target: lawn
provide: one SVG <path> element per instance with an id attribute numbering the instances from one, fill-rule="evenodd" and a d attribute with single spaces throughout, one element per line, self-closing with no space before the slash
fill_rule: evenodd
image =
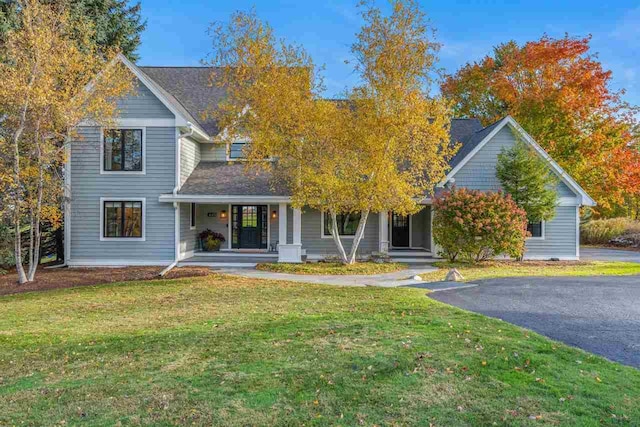
<path id="1" fill-rule="evenodd" d="M 401 263 L 387 263 L 361 262 L 350 265 L 346 265 L 338 262 L 312 262 L 307 263 L 263 263 L 256 266 L 258 270 L 281 273 L 311 275 L 370 275 L 395 272 L 408 268 L 407 264 Z"/>
<path id="2" fill-rule="evenodd" d="M 102 285 L 0 297 L 0 425 L 163 425 L 184 424 L 238 426 L 253 425 L 551 425 L 637 425 L 640 421 L 640 372 L 566 346 L 501 321 L 466 312 L 429 299 L 420 289 L 321 286 L 210 275 L 205 277 Z"/>
<path id="3" fill-rule="evenodd" d="M 610 275 L 631 275 L 640 274 L 640 263 L 626 262 L 564 262 L 542 261 L 525 261 L 521 262 L 511 261 L 486 261 L 474 265 L 459 263 L 451 263 L 443 261 L 432 264 L 440 270 L 419 274 L 424 281 L 438 281 L 443 280 L 450 269 L 455 267 L 463 276 L 465 281 L 469 281 L 503 277 L 525 277 L 548 276 L 587 276 Z"/>

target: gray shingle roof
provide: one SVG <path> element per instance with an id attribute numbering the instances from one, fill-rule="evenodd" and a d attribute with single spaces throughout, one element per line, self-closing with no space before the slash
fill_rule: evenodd
<path id="1" fill-rule="evenodd" d="M 451 142 L 453 143 L 457 141 L 462 144 L 455 156 L 449 162 L 451 169 L 455 168 L 459 162 L 467 156 L 486 136 L 490 134 L 493 129 L 501 123 L 505 119 L 501 119 L 486 127 L 482 128 L 479 119 L 466 119 L 476 121 L 478 125 L 474 125 L 474 130 L 466 134 L 461 134 L 455 141 L 453 137 L 454 131 L 454 123 L 459 121 L 461 119 L 454 119 L 452 122 L 452 132 L 451 130 L 452 137 Z"/>
<path id="2" fill-rule="evenodd" d="M 139 69 L 144 73 L 181 105 L 187 113 L 187 117 L 192 118 L 198 126 L 211 136 L 215 136 L 219 131 L 217 124 L 212 118 L 205 118 L 204 114 L 208 111 L 212 111 L 224 97 L 224 89 L 214 84 L 210 84 L 210 79 L 218 73 L 220 69 L 213 67 L 168 67 L 140 66 Z"/>
<path id="3" fill-rule="evenodd" d="M 179 191 L 179 194 L 196 195 L 236 195 L 259 196 L 284 196 L 288 195 L 286 191 L 276 189 L 272 184 L 269 173 L 259 170 L 247 170 L 244 163 L 233 163 L 205 161 L 201 161 Z"/>

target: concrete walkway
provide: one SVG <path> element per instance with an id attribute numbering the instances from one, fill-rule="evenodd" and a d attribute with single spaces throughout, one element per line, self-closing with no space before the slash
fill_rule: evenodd
<path id="1" fill-rule="evenodd" d="M 413 280 L 413 276 L 437 270 L 437 268 L 430 266 L 422 266 L 418 268 L 412 268 L 390 273 L 371 275 L 312 275 L 290 274 L 270 272 L 247 268 L 224 268 L 216 269 L 216 272 L 243 277 L 264 279 L 271 280 L 282 280 L 306 283 L 336 285 L 337 286 L 364 286 L 393 287 L 413 285 L 419 284 L 425 282 Z"/>

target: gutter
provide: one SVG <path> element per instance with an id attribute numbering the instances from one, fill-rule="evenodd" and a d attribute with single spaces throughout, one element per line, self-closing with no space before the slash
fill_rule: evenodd
<path id="1" fill-rule="evenodd" d="M 186 122 L 189 130 L 186 134 L 180 134 L 180 131 L 178 129 L 178 136 L 176 140 L 176 157 L 175 155 L 176 166 L 175 170 L 176 176 L 176 184 L 173 189 L 172 193 L 174 197 L 176 196 L 180 186 L 180 139 L 182 138 L 189 137 L 193 135 L 195 131 L 193 124 L 190 122 Z M 163 277 L 177 265 L 179 261 L 179 249 L 176 248 L 175 253 L 175 257 L 174 261 L 159 273 L 159 277 Z M 178 202 L 173 203 L 175 209 L 177 210 L 179 207 Z M 174 233 L 176 232 L 178 227 L 176 222 Z M 179 218 L 179 213 L 176 213 L 176 218 Z M 180 243 L 176 240 L 174 243 L 177 245 Z"/>

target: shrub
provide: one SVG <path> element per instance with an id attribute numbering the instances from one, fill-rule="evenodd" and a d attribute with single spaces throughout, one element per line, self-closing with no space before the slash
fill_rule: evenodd
<path id="1" fill-rule="evenodd" d="M 506 255 L 520 259 L 524 255 L 527 221 L 527 217 L 525 211 L 517 206 L 510 196 L 501 193 L 485 192 L 454 188 L 435 198 L 434 203 L 433 234 L 436 244 L 441 247 L 440 255 L 451 261 L 458 259 L 468 262 L 475 262 L 499 255 Z"/>
<path id="2" fill-rule="evenodd" d="M 222 243 L 226 241 L 225 236 L 220 233 L 208 229 L 205 230 L 199 233 L 199 238 L 203 241 L 205 241 L 210 237 L 216 240 L 218 240 Z"/>
<path id="3" fill-rule="evenodd" d="M 608 244 L 612 239 L 631 234 L 636 234 L 640 233 L 640 222 L 625 217 L 593 220 L 581 225 L 581 242 L 585 244 Z"/>

